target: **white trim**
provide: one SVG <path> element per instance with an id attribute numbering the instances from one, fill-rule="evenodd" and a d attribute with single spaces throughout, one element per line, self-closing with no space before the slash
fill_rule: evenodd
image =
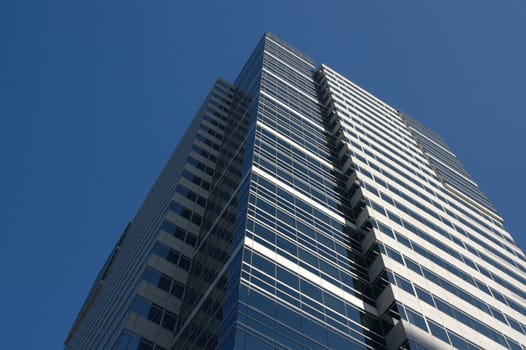
<path id="1" fill-rule="evenodd" d="M 244 245 L 280 265 L 294 272 L 298 275 L 310 282 L 342 298 L 360 309 L 377 316 L 377 309 L 373 306 L 365 302 L 361 299 L 343 290 L 329 281 L 322 278 L 270 249 L 248 237 L 245 237 L 244 241 Z"/>

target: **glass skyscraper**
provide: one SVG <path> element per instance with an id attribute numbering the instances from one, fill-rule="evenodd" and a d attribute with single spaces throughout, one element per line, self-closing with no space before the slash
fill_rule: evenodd
<path id="1" fill-rule="evenodd" d="M 129 223 L 101 271 L 66 340 L 65 349 L 159 350 L 164 349 L 353 349 L 526 349 L 526 259 L 504 227 L 502 218 L 441 138 L 413 119 L 376 98 L 324 64 L 318 67 L 310 58 L 272 34 L 265 34 L 233 84 L 218 79 L 136 216 Z"/>

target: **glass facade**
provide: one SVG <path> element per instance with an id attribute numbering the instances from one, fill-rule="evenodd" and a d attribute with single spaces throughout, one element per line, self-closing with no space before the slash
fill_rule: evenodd
<path id="1" fill-rule="evenodd" d="M 233 84 L 218 80 L 134 220 L 129 224 L 101 272 L 65 343 L 67 349 L 387 349 L 526 349 L 526 265 L 524 255 L 504 228 L 499 215 L 442 139 L 411 118 L 382 102 L 325 65 L 317 67 L 311 59 L 274 35 L 266 33 Z"/>

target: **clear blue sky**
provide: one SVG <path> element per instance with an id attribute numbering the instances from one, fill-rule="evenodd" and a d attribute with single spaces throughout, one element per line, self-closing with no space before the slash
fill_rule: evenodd
<path id="1" fill-rule="evenodd" d="M 272 31 L 317 60 L 334 68 L 398 109 L 405 111 L 443 136 L 506 220 L 506 225 L 522 248 L 526 248 L 526 224 L 524 218 L 526 139 L 525 103 L 526 99 L 526 2 L 519 0 L 495 1 L 404 1 L 199 1 L 153 0 L 32 1 L 20 0 L 0 3 L 0 154 L 2 161 L 0 188 L 1 221 L 0 266 L 2 275 L 0 332 L 4 349 L 59 349 L 97 273 L 123 229 L 134 214 L 217 76 L 233 80 L 264 31 Z"/>

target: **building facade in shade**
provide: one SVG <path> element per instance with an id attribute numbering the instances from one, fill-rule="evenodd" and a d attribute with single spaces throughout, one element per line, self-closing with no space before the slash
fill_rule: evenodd
<path id="1" fill-rule="evenodd" d="M 248 349 L 252 350 L 281 349 L 526 349 L 526 263 L 524 254 L 503 227 L 503 220 L 442 139 L 412 118 L 396 110 L 325 65 L 317 66 L 310 58 L 272 34 L 265 34 L 233 84 L 218 79 L 133 221 L 129 224 L 100 272 L 66 340 L 65 349 Z"/>

